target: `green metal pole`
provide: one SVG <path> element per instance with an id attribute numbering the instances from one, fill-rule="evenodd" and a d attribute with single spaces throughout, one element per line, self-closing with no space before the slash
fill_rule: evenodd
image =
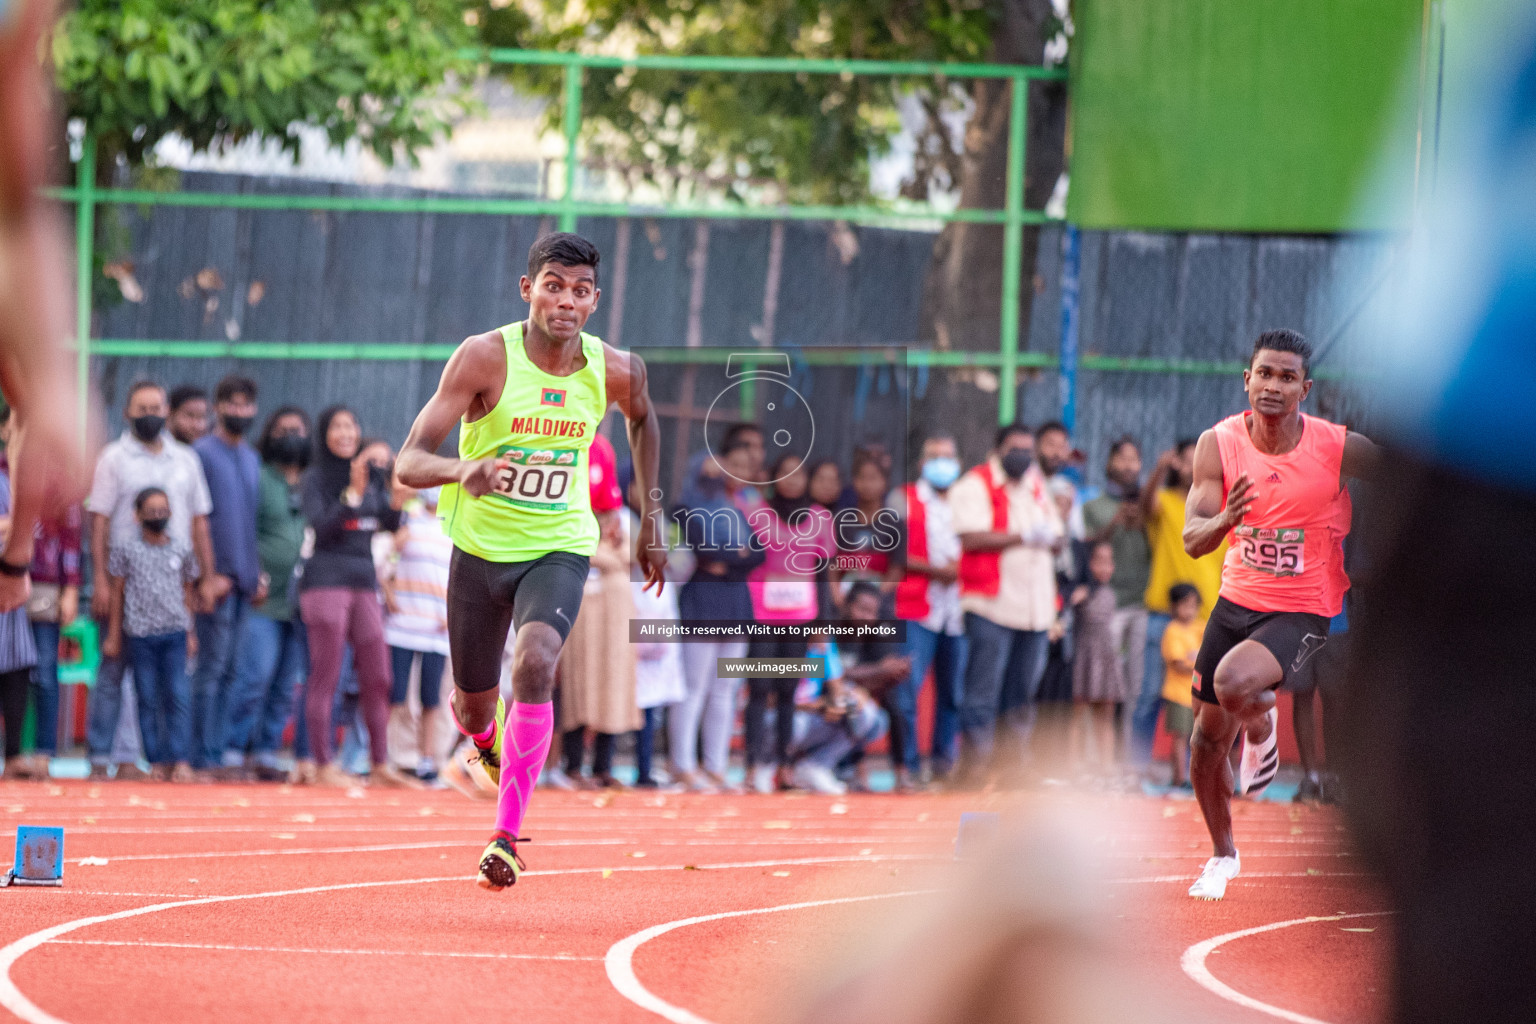
<path id="1" fill-rule="evenodd" d="M 76 249 L 77 326 L 76 333 L 77 361 L 77 411 L 82 437 L 87 427 L 89 410 L 90 357 L 90 337 L 92 313 L 93 257 L 95 199 L 94 181 L 96 162 L 96 144 L 93 136 L 88 130 L 82 140 L 80 159 L 77 166 Z"/>
<path id="2" fill-rule="evenodd" d="M 564 192 L 561 201 L 564 208 L 559 216 L 559 229 L 565 232 L 575 232 L 577 223 L 577 215 L 574 208 L 578 165 L 578 139 L 581 120 L 582 85 L 582 65 L 572 61 L 564 66 L 564 130 L 566 147 Z"/>
<path id="3" fill-rule="evenodd" d="M 1011 423 L 1016 415 L 1016 387 L 1021 305 L 1020 282 L 1023 244 L 1025 159 L 1026 155 L 1026 103 L 1029 79 L 1023 75 L 1016 75 L 1011 82 L 1004 240 L 1000 345 L 1000 395 L 998 415 L 1000 425 Z"/>

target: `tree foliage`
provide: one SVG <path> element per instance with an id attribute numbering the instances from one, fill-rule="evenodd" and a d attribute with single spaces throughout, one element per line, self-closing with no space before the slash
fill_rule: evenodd
<path id="1" fill-rule="evenodd" d="M 950 125 L 967 100 L 968 82 L 827 75 L 772 75 L 588 70 L 582 109 L 588 144 L 587 166 L 613 171 L 632 183 L 646 182 L 671 195 L 708 194 L 819 203 L 855 203 L 868 198 L 871 160 L 886 152 L 898 128 L 898 102 L 904 93 L 913 97 L 925 114 L 912 176 L 902 191 L 916 200 L 957 186 L 962 142 Z M 477 14 L 483 37 L 489 45 L 608 52 L 948 61 L 981 61 L 992 53 L 992 33 L 1008 0 L 587 0 L 578 7 L 563 0 L 525 0 L 520 7 L 498 0 L 481 0 Z M 511 73 L 522 87 L 558 99 L 561 80 L 548 69 L 520 69 Z"/>
<path id="2" fill-rule="evenodd" d="M 201 151 L 257 135 L 279 141 L 290 153 L 298 153 L 298 126 L 320 127 L 335 146 L 356 138 L 387 164 L 406 158 L 444 133 L 465 107 L 472 66 L 457 51 L 476 42 L 476 29 L 465 22 L 463 0 L 80 0 L 58 20 L 51 43 L 56 79 L 70 117 L 82 118 L 96 136 L 106 167 L 119 155 L 138 165 L 163 137 L 175 132 Z"/>

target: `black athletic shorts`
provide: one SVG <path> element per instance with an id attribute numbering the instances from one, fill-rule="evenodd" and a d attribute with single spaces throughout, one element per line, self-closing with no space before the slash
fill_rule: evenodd
<path id="1" fill-rule="evenodd" d="M 1321 687 L 1329 688 L 1330 697 L 1337 684 L 1344 680 L 1347 667 L 1350 636 L 1349 631 L 1331 633 L 1319 653 L 1305 660 L 1299 671 L 1288 673 L 1283 688 L 1286 692 L 1300 694 L 1311 694 Z"/>
<path id="2" fill-rule="evenodd" d="M 1299 612 L 1257 612 L 1218 597 L 1206 626 L 1201 646 L 1196 658 L 1193 697 L 1209 704 L 1219 704 L 1214 688 L 1214 674 L 1222 658 L 1240 642 L 1250 640 L 1258 642 L 1272 653 L 1282 668 L 1284 674 L 1277 687 L 1302 668 L 1327 640 L 1330 620 L 1325 616 Z"/>
<path id="3" fill-rule="evenodd" d="M 509 629 L 534 621 L 546 623 L 559 632 L 562 642 L 567 638 L 580 607 L 589 567 L 589 557 L 567 552 L 553 552 L 531 561 L 504 563 L 485 560 L 455 547 L 451 561 L 448 586 L 448 630 L 453 671 L 457 687 L 466 692 L 483 692 L 496 688 L 500 681 L 502 657 Z"/>

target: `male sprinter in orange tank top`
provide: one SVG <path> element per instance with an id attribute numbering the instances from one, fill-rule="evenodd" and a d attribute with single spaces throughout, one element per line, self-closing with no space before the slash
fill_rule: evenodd
<path id="1" fill-rule="evenodd" d="M 1245 737 L 1236 791 L 1254 793 L 1272 781 L 1278 764 L 1275 690 L 1327 641 L 1329 618 L 1339 613 L 1349 581 L 1343 569 L 1342 544 L 1350 527 L 1351 505 L 1343 479 L 1369 475 L 1379 454 L 1369 439 L 1298 410 L 1311 388 L 1309 342 L 1292 330 L 1274 330 L 1259 335 L 1243 378 L 1252 410 L 1229 417 L 1199 437 L 1183 536 L 1187 553 L 1198 558 L 1216 549 L 1230 533 L 1232 541 L 1223 566 L 1221 587 L 1196 659 L 1193 685 L 1196 707 L 1190 776 L 1215 849 L 1189 894 L 1198 899 L 1219 900 L 1241 867 L 1232 832 L 1230 804 L 1235 787 L 1228 755 L 1241 730 Z"/>

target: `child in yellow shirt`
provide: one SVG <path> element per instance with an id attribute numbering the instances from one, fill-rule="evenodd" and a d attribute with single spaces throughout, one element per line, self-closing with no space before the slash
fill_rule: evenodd
<path id="1" fill-rule="evenodd" d="M 1200 617 L 1201 597 L 1198 589 L 1189 583 L 1177 583 L 1169 589 L 1169 607 L 1173 617 L 1162 638 L 1162 655 L 1167 667 L 1162 693 L 1165 704 L 1165 728 L 1173 741 L 1170 756 L 1173 787 L 1190 789 L 1188 775 L 1189 745 L 1194 723 L 1192 704 L 1192 681 L 1195 659 L 1202 641 L 1206 621 Z"/>

